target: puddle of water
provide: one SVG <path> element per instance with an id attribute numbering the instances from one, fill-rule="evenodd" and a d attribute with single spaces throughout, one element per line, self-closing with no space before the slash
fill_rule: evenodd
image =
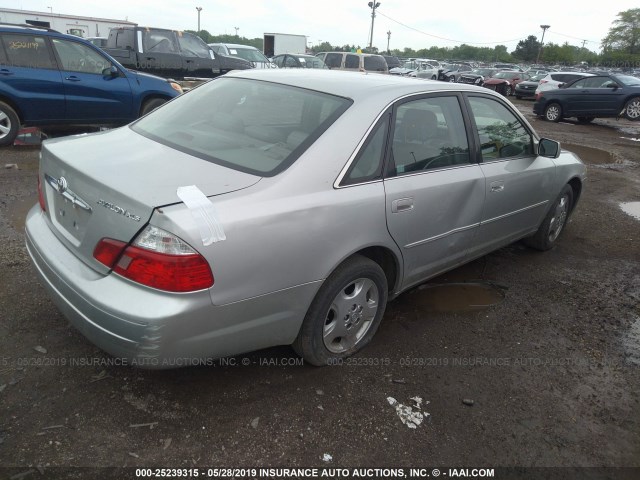
<path id="1" fill-rule="evenodd" d="M 38 202 L 37 193 L 23 198 L 9 205 L 7 214 L 9 222 L 14 229 L 18 232 L 23 232 L 28 211 Z"/>
<path id="2" fill-rule="evenodd" d="M 574 153 L 578 155 L 583 162 L 587 164 L 606 164 L 615 163 L 615 159 L 611 152 L 605 151 L 603 150 L 574 144 L 562 143 L 561 146 Z"/>
<path id="3" fill-rule="evenodd" d="M 635 365 L 640 365 L 640 317 L 636 318 L 624 339 L 623 342 L 628 363 Z"/>
<path id="4" fill-rule="evenodd" d="M 620 207 L 624 212 L 638 220 L 640 220 L 640 202 L 626 202 L 624 203 L 619 203 Z"/>
<path id="5" fill-rule="evenodd" d="M 423 310 L 433 312 L 465 312 L 485 309 L 502 302 L 505 297 L 505 289 L 488 283 L 474 282 L 460 283 L 428 284 L 421 286 L 409 297 L 409 301 L 415 306 L 419 306 Z"/>

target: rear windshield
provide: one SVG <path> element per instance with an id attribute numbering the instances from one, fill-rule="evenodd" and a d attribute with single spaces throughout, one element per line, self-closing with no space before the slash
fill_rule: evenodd
<path id="1" fill-rule="evenodd" d="M 364 56 L 364 68 L 366 71 L 383 72 L 387 71 L 388 67 L 386 62 L 382 56 Z"/>
<path id="2" fill-rule="evenodd" d="M 349 99 L 295 87 L 247 79 L 225 77 L 208 82 L 134 123 L 131 128 L 135 131 L 165 145 L 220 165 L 260 176 L 273 176 L 291 165 L 352 103 Z"/>

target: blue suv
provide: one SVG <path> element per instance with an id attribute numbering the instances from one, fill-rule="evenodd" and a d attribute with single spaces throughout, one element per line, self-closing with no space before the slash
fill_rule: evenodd
<path id="1" fill-rule="evenodd" d="M 147 113 L 182 92 L 181 86 L 173 81 L 126 69 L 106 53 L 81 38 L 38 27 L 0 24 L 0 146 L 12 145 L 21 126 L 78 125 L 123 125 Z"/>

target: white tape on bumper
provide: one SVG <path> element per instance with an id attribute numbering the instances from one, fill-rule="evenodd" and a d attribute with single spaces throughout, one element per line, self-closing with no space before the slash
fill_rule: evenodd
<path id="1" fill-rule="evenodd" d="M 206 196 L 203 192 L 194 185 L 188 186 L 178 187 L 177 191 L 177 195 L 190 210 L 199 230 L 203 244 L 206 246 L 216 242 L 225 240 L 226 238 L 221 222 L 220 222 L 214 205 Z"/>

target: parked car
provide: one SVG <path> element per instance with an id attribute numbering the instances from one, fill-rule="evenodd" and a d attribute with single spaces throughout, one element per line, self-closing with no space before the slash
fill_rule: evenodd
<path id="1" fill-rule="evenodd" d="M 438 80 L 449 82 L 457 82 L 460 76 L 466 72 L 470 72 L 474 69 L 470 65 L 462 64 L 453 64 L 441 70 L 438 77 Z"/>
<path id="2" fill-rule="evenodd" d="M 544 91 L 556 89 L 562 87 L 563 85 L 572 81 L 592 75 L 585 72 L 571 72 L 560 71 L 556 72 L 552 72 L 541 79 L 538 86 L 535 91 L 536 95 Z"/>
<path id="3" fill-rule="evenodd" d="M 322 60 L 330 69 L 379 73 L 388 73 L 388 66 L 383 56 L 375 54 L 362 54 L 346 52 L 322 52 L 315 55 Z"/>
<path id="4" fill-rule="evenodd" d="M 263 71 L 257 69 L 231 73 L 204 84 L 126 128 L 81 137 L 50 140 L 43 143 L 39 175 L 39 199 L 26 218 L 26 245 L 39 277 L 60 310 L 87 338 L 108 352 L 136 365 L 157 368 L 180 366 L 277 345 L 290 344 L 309 364 L 326 365 L 353 354 L 370 342 L 380 324 L 388 300 L 434 276 L 524 237 L 532 247 L 543 250 L 554 247 L 579 199 L 586 167 L 556 142 L 539 137 L 519 111 L 497 93 L 467 85 L 432 82 L 382 75 L 299 69 Z"/>
<path id="5" fill-rule="evenodd" d="M 529 80 L 530 76 L 519 71 L 499 71 L 491 78 L 484 81 L 483 86 L 496 91 L 505 96 L 511 96 L 514 92 L 517 84 L 523 81 Z"/>
<path id="6" fill-rule="evenodd" d="M 37 27 L 0 25 L 0 146 L 12 145 L 21 126 L 80 125 L 124 125 L 182 93 L 181 87 L 174 82 L 126 69 L 102 50 L 79 37 Z"/>
<path id="7" fill-rule="evenodd" d="M 324 62 L 319 58 L 312 55 L 300 54 L 283 54 L 275 56 L 271 59 L 274 64 L 280 68 L 309 68 L 328 69 Z"/>
<path id="8" fill-rule="evenodd" d="M 393 68 L 389 70 L 389 74 L 411 76 L 418 76 L 410 74 L 419 70 L 422 72 L 420 78 L 427 78 L 434 79 L 433 77 L 434 73 L 437 78 L 439 71 L 442 67 L 440 63 L 436 60 L 417 58 L 411 58 L 404 62 L 402 66 Z"/>
<path id="9" fill-rule="evenodd" d="M 483 67 L 481 68 L 476 68 L 469 72 L 463 73 L 459 75 L 458 82 L 461 83 L 471 84 L 481 86 L 484 84 L 485 79 L 491 78 L 500 70 L 493 68 L 487 68 Z"/>
<path id="10" fill-rule="evenodd" d="M 538 95 L 533 107 L 533 113 L 543 117 L 547 120 L 557 122 L 564 118 L 575 117 L 582 123 L 587 123 L 596 118 L 625 116 L 628 120 L 640 120 L 640 78 L 623 75 L 598 75 L 575 80 L 562 88 L 543 92 Z"/>
<path id="11" fill-rule="evenodd" d="M 250 62 L 253 67 L 258 68 L 279 68 L 274 64 L 259 50 L 255 47 L 248 45 L 225 43 L 210 43 L 209 46 L 217 53 L 222 55 L 240 58 Z"/>
<path id="12" fill-rule="evenodd" d="M 536 94 L 535 92 L 538 86 L 540 81 L 548 74 L 542 73 L 530 77 L 529 80 L 519 82 L 515 86 L 515 92 L 514 94 L 517 99 L 528 98 L 535 98 Z"/>

